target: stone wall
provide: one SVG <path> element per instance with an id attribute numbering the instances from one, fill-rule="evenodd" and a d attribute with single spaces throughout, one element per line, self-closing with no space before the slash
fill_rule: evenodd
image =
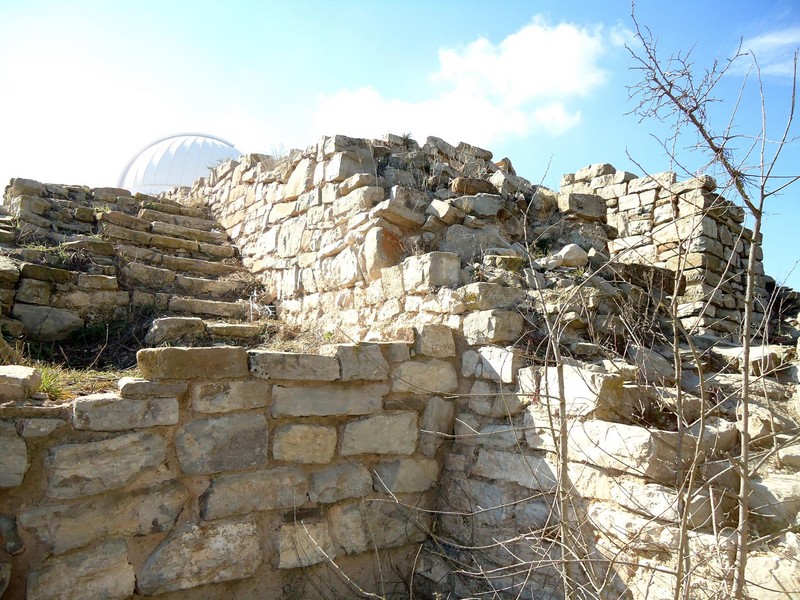
<path id="1" fill-rule="evenodd" d="M 747 255 L 751 232 L 742 226 L 743 211 L 714 193 L 714 181 L 707 177 L 676 183 L 674 172 L 640 178 L 602 163 L 565 176 L 560 194 L 516 176 L 508 158 L 494 163 L 491 152 L 464 143 L 454 146 L 431 136 L 422 147 L 411 139 L 388 135 L 382 141 L 329 136 L 304 151 L 294 151 L 279 160 L 255 154 L 220 166 L 190 189 L 174 191 L 172 199 L 207 205 L 242 251 L 244 263 L 269 288 L 284 319 L 333 330 L 342 328 L 351 339 L 377 339 L 394 335 L 399 326 L 433 322 L 459 329 L 466 284 L 497 280 L 491 273 L 499 256 L 518 256 L 516 279 L 505 277 L 503 284 L 536 289 L 539 273 L 558 267 L 561 263 L 536 261 L 572 243 L 594 253 L 593 271 L 607 263 L 631 263 L 680 273 L 687 286 L 679 299 L 679 314 L 688 328 L 734 338 L 740 334 L 743 287 L 742 267 Z M 415 257 L 432 251 L 449 252 L 459 256 L 458 273 L 441 280 L 407 282 L 405 276 L 416 271 Z M 757 263 L 758 320 L 764 311 L 766 284 L 759 256 Z"/>
<path id="2" fill-rule="evenodd" d="M 310 598 L 355 597 L 357 586 L 391 596 L 405 597 L 413 558 L 429 529 L 441 459 L 438 451 L 453 423 L 452 403 L 432 394 L 456 391 L 458 380 L 453 360 L 411 355 L 405 343 L 336 346 L 328 357 L 224 347 L 140 350 L 139 367 L 146 379 L 124 378 L 117 392 L 80 397 L 63 406 L 27 399 L 38 388 L 38 373 L 26 367 L 2 367 L 0 381 L 5 402 L 0 410 L 0 477 L 3 551 L 10 555 L 11 583 L 4 598 L 127 598 L 132 594 L 170 598 L 193 598 L 201 589 L 204 598 Z"/>

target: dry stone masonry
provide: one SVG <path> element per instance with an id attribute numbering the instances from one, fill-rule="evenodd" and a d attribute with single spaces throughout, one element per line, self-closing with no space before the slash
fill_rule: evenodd
<path id="1" fill-rule="evenodd" d="M 389 135 L 378 141 L 334 136 L 282 158 L 252 155 L 221 165 L 206 178 L 156 198 L 13 179 L 4 202 L 12 217 L 0 223 L 2 303 L 6 333 L 34 338 L 47 329 L 60 337 L 144 303 L 156 317 L 146 343 L 137 358 L 142 378 L 123 378 L 118 389 L 55 403 L 41 400 L 39 373 L 26 366 L 0 366 L 0 588 L 6 598 L 322 598 L 371 597 L 563 599 L 565 568 L 584 598 L 673 599 L 683 550 L 691 557 L 690 597 L 727 598 L 733 577 L 743 373 L 749 373 L 754 386 L 747 423 L 755 472 L 749 503 L 753 544 L 748 566 L 748 594 L 759 599 L 800 597 L 798 394 L 800 367 L 797 355 L 799 297 L 778 289 L 781 311 L 764 309 L 775 286 L 757 265 L 758 321 L 769 321 L 776 339 L 760 337 L 746 365 L 741 350 L 742 269 L 752 238 L 740 209 L 717 194 L 708 176 L 678 182 L 671 172 L 639 177 L 599 163 L 566 175 L 557 193 L 517 176 L 510 161 L 475 146 Z M 252 311 L 274 301 L 279 320 L 347 343 L 321 345 L 313 355 L 227 345 L 188 346 L 235 338 Z M 28 232 L 51 244 L 41 248 L 15 245 Z M 255 283 L 266 291 L 257 300 L 242 302 Z M 672 339 L 674 317 L 688 333 Z"/>

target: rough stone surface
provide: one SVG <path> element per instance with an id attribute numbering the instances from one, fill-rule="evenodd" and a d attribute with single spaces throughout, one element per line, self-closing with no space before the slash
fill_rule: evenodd
<path id="1" fill-rule="evenodd" d="M 568 244 L 561 249 L 556 255 L 561 259 L 561 265 L 565 267 L 582 267 L 587 265 L 589 261 L 588 254 L 579 246 L 575 244 Z"/>
<path id="2" fill-rule="evenodd" d="M 296 507 L 305 503 L 308 490 L 308 481 L 303 471 L 295 467 L 278 467 L 267 470 L 243 473 L 221 475 L 214 478 L 211 485 L 200 499 L 201 516 L 205 519 L 214 519 L 222 517 L 243 514 L 250 512 Z"/>
<path id="3" fill-rule="evenodd" d="M 373 501 L 366 501 L 365 506 L 365 519 L 368 538 L 371 542 L 371 547 L 383 548 L 396 547 L 411 543 L 418 543 L 425 540 L 429 531 L 431 518 L 429 513 L 400 505 L 393 502 Z M 419 508 L 425 508 L 424 504 Z"/>
<path id="4" fill-rule="evenodd" d="M 43 541 L 53 552 L 58 553 L 87 545 L 99 539 L 149 534 L 168 530 L 172 527 L 189 497 L 189 493 L 183 485 L 175 481 L 164 484 L 158 484 L 130 491 L 88 498 L 74 503 L 34 508 L 20 513 L 18 522 L 24 527 L 33 530 L 37 538 Z"/>
<path id="5" fill-rule="evenodd" d="M 317 387 L 299 387 L 293 388 L 278 386 L 274 386 L 272 391 L 273 399 L 272 413 L 273 417 L 290 416 L 322 416 L 370 414 L 381 410 L 383 406 L 383 397 L 390 390 L 386 384 L 372 384 L 345 386 L 335 384 Z"/>
<path id="6" fill-rule="evenodd" d="M 327 522 L 311 522 L 301 521 L 297 523 L 289 523 L 281 526 L 278 539 L 278 551 L 279 555 L 278 568 L 282 569 L 302 567 L 311 565 L 333 559 L 336 555 L 336 550 L 328 528 Z"/>
<path id="7" fill-rule="evenodd" d="M 422 420 L 419 447 L 419 451 L 426 456 L 432 457 L 452 433 L 455 408 L 452 402 L 438 397 L 432 397 L 427 401 Z"/>
<path id="8" fill-rule="evenodd" d="M 27 596 L 28 600 L 93 600 L 100 598 L 111 600 L 122 600 L 131 596 L 134 592 L 135 580 L 133 566 L 129 563 L 127 544 L 119 539 L 102 543 L 94 548 L 47 560 L 41 569 L 30 574 L 28 581 Z"/>
<path id="9" fill-rule="evenodd" d="M 204 321 L 198 317 L 165 317 L 154 320 L 145 337 L 145 343 L 149 346 L 158 346 L 166 342 L 174 343 L 179 342 L 190 342 L 202 338 L 206 331 L 206 327 Z"/>
<path id="10" fill-rule="evenodd" d="M 156 595 L 176 590 L 193 588 L 202 585 L 245 578 L 254 574 L 263 559 L 258 529 L 252 520 L 219 522 L 201 525 L 186 525 L 174 531 L 162 542 L 145 563 L 137 579 L 140 592 L 145 595 Z"/>
<path id="11" fill-rule="evenodd" d="M 558 207 L 562 212 L 575 215 L 581 218 L 589 220 L 599 220 L 604 221 L 606 218 L 606 204 L 604 199 L 598 196 L 590 194 L 566 193 L 558 195 Z"/>
<path id="12" fill-rule="evenodd" d="M 28 438 L 43 437 L 47 436 L 56 430 L 66 425 L 66 421 L 60 419 L 38 418 L 22 418 L 17 421 L 18 431 L 23 438 Z"/>
<path id="13" fill-rule="evenodd" d="M 67 309 L 15 303 L 12 310 L 12 316 L 22 322 L 25 333 L 31 340 L 48 341 L 62 341 L 84 326 L 84 320 L 75 312 Z"/>
<path id="14" fill-rule="evenodd" d="M 0 367 L 0 400 L 24 400 L 39 389 L 41 381 L 41 374 L 34 368 L 16 365 L 5 365 Z"/>
<path id="15" fill-rule="evenodd" d="M 370 550 L 370 541 L 367 534 L 364 511 L 359 504 L 338 504 L 330 507 L 328 512 L 330 533 L 339 554 L 359 554 Z"/>
<path id="16" fill-rule="evenodd" d="M 48 479 L 47 496 L 64 499 L 95 494 L 129 485 L 149 474 L 152 474 L 167 461 L 167 450 L 165 440 L 157 434 L 142 432 L 125 434 L 102 441 L 54 446 L 45 460 L 45 466 L 49 474 Z"/>
<path id="17" fill-rule="evenodd" d="M 144 378 L 152 380 L 171 379 L 207 378 L 214 379 L 244 377 L 249 374 L 247 357 L 247 353 L 243 348 L 222 346 L 205 348 L 169 348 L 147 349 L 140 350 L 137 354 L 139 368 Z"/>
<path id="18" fill-rule="evenodd" d="M 189 474 L 213 473 L 227 470 L 265 465 L 267 461 L 268 432 L 266 419 L 263 415 L 250 413 L 237 413 L 216 418 L 192 421 L 178 430 L 175 435 L 175 445 L 182 472 Z"/>
<path id="19" fill-rule="evenodd" d="M 364 496 L 372 490 L 372 475 L 364 466 L 356 463 L 351 463 L 333 467 L 311 474 L 309 484 L 309 497 L 312 502 L 332 503 L 347 498 L 355 498 Z"/>
<path id="20" fill-rule="evenodd" d="M 746 565 L 747 592 L 752 597 L 761 600 L 787 600 L 800 597 L 800 568 L 797 557 L 788 557 L 772 554 L 764 556 L 749 556 Z"/>
<path id="21" fill-rule="evenodd" d="M 376 415 L 348 423 L 344 428 L 340 452 L 344 456 L 363 454 L 393 454 L 408 455 L 415 451 L 419 432 L 416 412 L 401 412 L 397 413 Z"/>
<path id="22" fill-rule="evenodd" d="M 0 421 L 0 447 L 4 449 L 0 453 L 0 487 L 13 487 L 21 484 L 29 465 L 26 442 L 17 433 L 15 427 L 12 423 Z"/>
<path id="23" fill-rule="evenodd" d="M 556 484 L 556 469 L 554 465 L 544 459 L 532 456 L 528 456 L 517 453 L 503 452 L 498 450 L 480 449 L 478 459 L 472 470 L 473 474 L 496 480 L 516 483 L 522 486 L 533 490 L 552 491 Z"/>
<path id="24" fill-rule="evenodd" d="M 337 357 L 341 366 L 341 381 L 362 380 L 384 380 L 388 378 L 389 366 L 378 345 L 372 344 L 342 344 L 337 347 Z"/>
<path id="25" fill-rule="evenodd" d="M 526 299 L 526 293 L 524 289 L 515 287 L 507 287 L 496 283 L 480 282 L 476 282 L 464 286 L 459 289 L 461 293 L 466 309 L 471 311 L 480 310 L 488 310 L 500 308 L 514 308 Z"/>
<path id="26" fill-rule="evenodd" d="M 288 424 L 275 429 L 273 436 L 273 459 L 282 461 L 303 463 L 322 464 L 330 462 L 336 450 L 337 438 L 336 428 L 330 426 L 303 424 Z"/>
<path id="27" fill-rule="evenodd" d="M 447 252 L 433 252 L 428 254 L 409 257 L 403 261 L 403 287 L 407 291 L 417 290 L 421 291 L 436 287 L 454 287 L 458 285 L 461 262 L 457 255 Z"/>
<path id="28" fill-rule="evenodd" d="M 249 352 L 250 367 L 254 375 L 266 379 L 300 380 L 309 381 L 332 381 L 338 379 L 340 374 L 338 360 L 333 357 L 284 352 L 254 350 Z"/>
<path id="29" fill-rule="evenodd" d="M 379 463 L 374 467 L 374 487 L 376 491 L 388 491 L 394 494 L 421 492 L 431 488 L 437 482 L 439 471 L 439 463 L 434 459 L 430 458 L 422 459 L 405 458 Z"/>
<path id="30" fill-rule="evenodd" d="M 426 324 L 417 329 L 417 350 L 421 355 L 437 358 L 449 358 L 456 356 L 456 350 L 451 327 L 444 325 L 430 324 Z"/>
<path id="31" fill-rule="evenodd" d="M 398 264 L 404 256 L 405 252 L 401 239 L 393 233 L 384 228 L 374 227 L 367 232 L 364 243 L 364 256 L 367 273 L 373 281 L 381 278 L 381 269 Z"/>
<path id="32" fill-rule="evenodd" d="M 455 391 L 458 386 L 458 377 L 455 369 L 452 364 L 440 359 L 429 359 L 425 361 L 412 361 L 404 362 L 395 369 L 392 379 L 392 391 L 397 392 L 409 392 L 417 394 L 441 394 Z"/>
<path id="33" fill-rule="evenodd" d="M 472 345 L 511 342 L 515 342 L 522 334 L 524 322 L 522 315 L 515 312 L 500 310 L 488 310 L 469 313 L 463 320 L 463 334 L 468 343 Z"/>
<path id="34" fill-rule="evenodd" d="M 188 386 L 185 382 L 167 383 L 161 383 L 151 382 L 143 378 L 131 377 L 124 377 L 119 380 L 118 385 L 120 394 L 123 398 L 138 399 L 152 398 L 181 397 L 186 391 Z"/>
<path id="35" fill-rule="evenodd" d="M 269 403 L 271 395 L 271 386 L 261 381 L 239 381 L 237 382 L 203 382 L 194 384 L 192 388 L 192 408 L 196 411 L 202 413 L 217 413 L 266 407 Z"/>
<path id="36" fill-rule="evenodd" d="M 73 426 L 77 429 L 99 431 L 120 431 L 164 425 L 175 425 L 178 421 L 179 411 L 177 398 L 163 398 L 141 399 L 122 398 L 114 393 L 100 393 L 76 398 L 73 404 Z"/>

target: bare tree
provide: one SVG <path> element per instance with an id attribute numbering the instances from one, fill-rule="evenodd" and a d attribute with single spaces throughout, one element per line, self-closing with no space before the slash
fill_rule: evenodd
<path id="1" fill-rule="evenodd" d="M 782 131 L 777 137 L 770 137 L 767 126 L 767 100 L 765 96 L 761 70 L 756 56 L 741 44 L 732 57 L 722 61 L 715 60 L 707 69 L 697 69 L 690 51 L 673 54 L 660 54 L 657 38 L 648 27 L 639 25 L 632 5 L 632 18 L 635 28 L 635 43 L 628 47 L 641 80 L 630 88 L 630 96 L 638 102 L 633 112 L 642 119 L 655 119 L 670 124 L 671 132 L 660 142 L 674 163 L 681 166 L 677 148 L 686 135 L 694 136 L 693 149 L 705 157 L 708 168 L 725 178 L 722 187 L 737 197 L 752 219 L 753 238 L 749 250 L 746 272 L 745 306 L 742 339 L 744 365 L 749 365 L 754 326 L 757 257 L 766 201 L 798 181 L 800 176 L 781 176 L 776 172 L 782 153 L 797 138 L 792 135 L 796 102 L 797 51 L 794 55 L 790 100 Z M 743 368 L 741 443 L 739 461 L 740 479 L 737 535 L 738 539 L 733 592 L 735 598 L 743 598 L 745 593 L 745 574 L 748 552 L 750 478 L 755 470 L 750 468 L 750 451 L 751 437 L 748 427 L 751 387 L 749 368 Z M 751 61 L 739 93 L 733 100 L 728 119 L 720 124 L 711 116 L 711 104 L 721 102 L 716 96 L 722 79 L 732 72 L 732 65 Z M 740 133 L 741 121 L 739 111 L 745 90 L 756 85 L 761 108 L 760 126 L 756 132 Z M 676 588 L 676 600 L 680 595 Z"/>

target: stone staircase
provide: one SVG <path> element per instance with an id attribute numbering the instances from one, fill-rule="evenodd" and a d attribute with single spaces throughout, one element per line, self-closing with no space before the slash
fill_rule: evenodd
<path id="1" fill-rule="evenodd" d="M 24 194 L 15 194 L 13 182 L 4 199 L 10 216 L 0 216 L 0 241 L 2 252 L 11 262 L 10 271 L 19 270 L 19 275 L 9 274 L 4 282 L 3 311 L 12 318 L 4 321 L 6 332 L 16 336 L 20 332 L 35 340 L 34 332 L 14 321 L 15 314 L 27 311 L 73 312 L 86 326 L 118 318 L 131 309 L 156 317 L 145 340 L 148 345 L 228 343 L 253 347 L 261 341 L 264 326 L 258 322 L 273 314 L 272 309 L 257 302 L 260 287 L 238 258 L 238 253 L 223 228 L 202 209 L 184 206 L 176 202 L 142 195 L 131 196 L 126 190 L 81 188 L 81 196 L 53 193 L 51 187 L 24 180 Z M 24 265 L 41 265 L 49 269 L 46 280 L 32 282 L 34 271 Z M 42 293 L 31 300 L 19 291 L 34 285 Z M 105 306 L 102 290 L 114 293 L 114 307 Z M 76 223 L 87 226 L 76 232 Z M 75 306 L 74 299 L 80 296 L 82 302 Z"/>

